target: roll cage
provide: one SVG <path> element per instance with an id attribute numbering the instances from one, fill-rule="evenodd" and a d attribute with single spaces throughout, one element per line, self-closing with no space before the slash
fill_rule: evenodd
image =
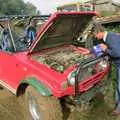
<path id="1" fill-rule="evenodd" d="M 30 26 L 31 22 L 34 24 L 34 28 L 36 29 L 36 32 L 41 26 L 48 18 L 51 15 L 11 15 L 7 16 L 0 16 L 0 49 L 5 50 L 3 51 L 16 52 L 23 51 L 28 49 L 29 47 L 30 46 L 25 44 L 27 44 L 25 30 Z M 6 35 L 5 33 L 4 35 L 5 31 L 7 31 Z"/>

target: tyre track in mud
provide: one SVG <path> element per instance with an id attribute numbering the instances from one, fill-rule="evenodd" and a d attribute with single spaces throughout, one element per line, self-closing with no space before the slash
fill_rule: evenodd
<path id="1" fill-rule="evenodd" d="M 110 116 L 108 113 L 108 111 L 113 109 L 113 102 L 109 100 L 111 99 L 109 98 L 112 98 L 111 94 L 109 94 L 111 95 L 106 98 L 106 102 L 105 102 L 99 99 L 102 99 L 100 98 L 96 100 L 98 101 L 94 101 L 94 106 L 93 104 L 92 108 L 87 111 L 82 112 L 78 110 L 80 109 L 79 108 L 74 111 L 72 112 L 74 113 L 70 114 L 70 119 L 67 120 L 120 120 L 120 115 L 119 117 L 117 116 Z M 23 120 L 23 116 L 21 112 L 22 109 L 21 109 L 17 100 L 16 96 L 15 96 L 8 91 L 6 90 L 0 90 L 0 120 Z"/>

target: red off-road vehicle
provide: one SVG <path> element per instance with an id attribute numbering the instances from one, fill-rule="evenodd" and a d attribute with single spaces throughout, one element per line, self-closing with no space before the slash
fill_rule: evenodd
<path id="1" fill-rule="evenodd" d="M 88 53 L 88 49 L 80 47 L 79 43 L 76 44 L 77 39 L 79 42 L 86 28 L 89 24 L 92 19 L 96 14 L 95 12 L 72 12 L 70 13 L 55 13 L 46 20 L 48 16 L 44 17 L 38 16 L 37 18 L 42 18 L 42 22 L 39 20 L 36 25 L 39 25 L 34 29 L 37 29 L 35 35 L 31 33 L 33 39 L 31 44 L 28 43 L 30 42 L 24 33 L 24 29 L 27 25 L 23 19 L 24 18 L 29 18 L 28 16 L 20 17 L 22 16 L 13 17 L 14 16 L 5 17 L 1 17 L 0 26 L 0 80 L 0 84 L 9 90 L 18 97 L 19 102 L 23 108 L 26 120 L 63 120 L 63 116 L 61 103 L 61 99 L 65 98 L 64 99 L 65 102 L 70 101 L 74 103 L 84 102 L 90 100 L 97 91 L 100 91 L 100 89 L 104 83 L 104 77 L 108 74 L 109 68 L 108 57 L 103 55 L 98 57 Z M 20 19 L 16 22 L 17 17 Z M 39 31 L 37 28 L 39 27 Z"/>

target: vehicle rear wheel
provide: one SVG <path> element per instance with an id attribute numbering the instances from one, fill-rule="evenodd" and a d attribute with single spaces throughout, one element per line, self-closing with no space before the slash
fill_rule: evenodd
<path id="1" fill-rule="evenodd" d="M 41 94 L 37 92 L 32 86 L 28 86 L 24 95 L 20 96 L 19 97 L 19 101 L 22 106 L 25 118 L 25 120 L 57 120 L 55 119 L 59 120 L 63 120 L 62 116 L 62 112 L 60 103 L 58 99 L 52 96 L 48 97 L 40 95 Z"/>

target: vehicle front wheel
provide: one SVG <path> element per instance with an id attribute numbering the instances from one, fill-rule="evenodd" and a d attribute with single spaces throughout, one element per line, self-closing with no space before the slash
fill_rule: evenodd
<path id="1" fill-rule="evenodd" d="M 47 96 L 43 96 L 35 90 L 32 86 L 28 86 L 24 95 L 19 96 L 19 99 L 18 97 L 21 106 L 22 106 L 25 119 L 26 120 L 63 120 L 62 115 L 62 111 L 60 103 L 58 99 L 52 96 L 46 97 Z"/>

